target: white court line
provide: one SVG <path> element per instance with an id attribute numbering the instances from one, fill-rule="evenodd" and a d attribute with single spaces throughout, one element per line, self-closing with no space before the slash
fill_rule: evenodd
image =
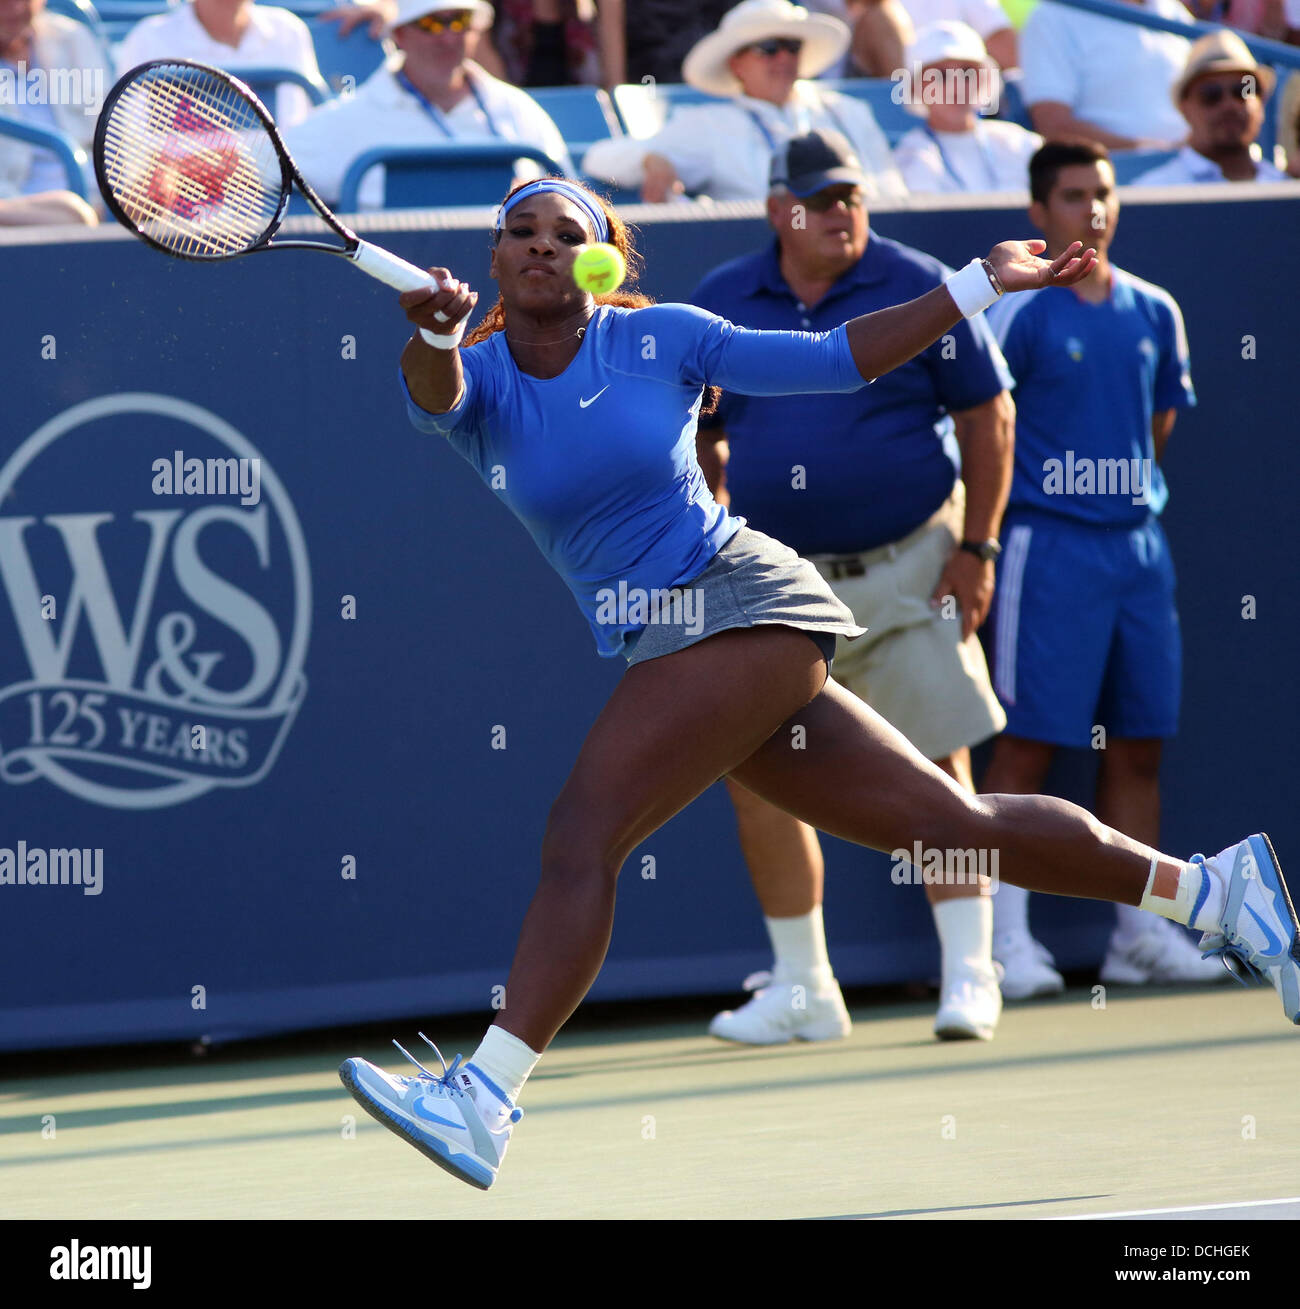
<path id="1" fill-rule="evenodd" d="M 1213 1210 L 1231 1209 L 1290 1204 L 1300 1204 L 1300 1197 L 1287 1197 L 1283 1198 L 1236 1202 L 1214 1203 L 1171 1208 L 1125 1211 L 1096 1214 L 1063 1215 L 1056 1219 L 1062 1221 L 1132 1217 L 1143 1217 L 1163 1214 L 1186 1213 Z"/>

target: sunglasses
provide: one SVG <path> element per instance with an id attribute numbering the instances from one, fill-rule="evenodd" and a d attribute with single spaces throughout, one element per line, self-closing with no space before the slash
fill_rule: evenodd
<path id="1" fill-rule="evenodd" d="M 1193 97 L 1199 105 L 1208 108 L 1218 105 L 1226 96 L 1243 102 L 1254 97 L 1243 82 L 1234 82 L 1226 86 L 1220 83 L 1207 83 L 1194 88 Z"/>
<path id="2" fill-rule="evenodd" d="M 801 202 L 811 213 L 826 213 L 842 200 L 850 211 L 863 207 L 863 197 L 861 192 L 855 188 L 852 192 L 837 194 L 825 189 L 805 198 Z"/>
<path id="3" fill-rule="evenodd" d="M 792 38 L 775 38 L 752 44 L 745 48 L 772 58 L 780 52 L 798 55 L 801 51 L 803 43 L 801 40 Z"/>
<path id="4" fill-rule="evenodd" d="M 439 35 L 446 31 L 460 33 L 470 29 L 473 16 L 471 12 L 457 12 L 448 17 L 439 17 L 432 14 L 427 14 L 413 21 L 413 25 L 430 34 Z"/>

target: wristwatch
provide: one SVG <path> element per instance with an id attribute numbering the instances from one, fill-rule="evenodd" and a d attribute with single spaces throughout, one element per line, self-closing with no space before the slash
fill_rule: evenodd
<path id="1" fill-rule="evenodd" d="M 962 540 L 959 548 L 963 551 L 973 554 L 985 563 L 994 561 L 1001 555 L 1002 547 L 995 538 L 982 541 Z"/>

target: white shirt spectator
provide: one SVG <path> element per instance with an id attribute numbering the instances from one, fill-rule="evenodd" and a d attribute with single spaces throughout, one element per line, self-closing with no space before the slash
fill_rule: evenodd
<path id="1" fill-rule="evenodd" d="M 991 34 L 1011 27 L 1011 21 L 998 0 L 901 0 L 917 32 L 939 21 L 960 21 L 973 28 L 982 39 L 986 40 Z"/>
<path id="2" fill-rule="evenodd" d="M 1074 117 L 1121 136 L 1176 145 L 1187 139 L 1187 124 L 1171 99 L 1171 88 L 1186 66 L 1191 42 L 1179 36 L 1105 18 L 1042 0 L 1021 30 L 1019 47 L 1023 72 L 1022 93 L 1028 107 L 1045 100 L 1067 104 Z M 1146 0 L 1137 7 L 1169 20 L 1191 23 L 1192 16 L 1178 0 Z"/>
<path id="3" fill-rule="evenodd" d="M 1028 161 L 1043 143 L 1042 137 L 1015 124 L 990 120 L 978 120 L 972 132 L 941 132 L 921 126 L 905 134 L 894 148 L 895 159 L 909 191 L 916 193 L 945 193 L 1028 192 Z"/>
<path id="4" fill-rule="evenodd" d="M 153 59 L 182 58 L 207 63 L 236 74 L 242 69 L 265 67 L 288 68 L 314 79 L 321 78 L 311 35 L 304 21 L 286 9 L 257 4 L 249 6 L 249 24 L 236 48 L 213 39 L 198 19 L 192 3 L 184 3 L 165 13 L 144 19 L 133 27 L 118 47 L 116 59 L 122 72 Z M 285 85 L 279 86 L 273 111 L 278 125 L 283 129 L 303 120 L 314 106 L 310 96 L 300 88 Z"/>
<path id="5" fill-rule="evenodd" d="M 99 45 L 85 24 L 43 11 L 34 18 L 30 57 L 15 66 L 0 62 L 0 76 L 6 84 L 2 114 L 37 127 L 57 129 L 88 150 L 92 142 L 99 110 L 114 80 Z M 52 153 L 0 135 L 0 197 L 9 197 L 67 187 L 66 173 Z M 38 69 L 42 74 L 45 99 L 57 98 L 58 104 L 22 104 L 29 76 Z M 68 90 L 54 98 L 49 93 L 54 84 L 49 77 L 51 70 L 77 70 L 78 77 L 60 79 Z M 88 191 L 97 197 L 92 173 L 87 175 Z M 24 89 L 19 93 L 19 75 Z"/>
<path id="6" fill-rule="evenodd" d="M 721 201 L 765 198 L 768 193 L 771 155 L 783 140 L 817 129 L 834 129 L 848 137 L 868 179 L 863 192 L 868 202 L 903 198 L 907 191 L 884 136 L 867 104 L 803 80 L 796 82 L 789 102 L 784 107 L 743 95 L 724 102 L 678 108 L 660 131 L 648 139 L 616 138 L 595 143 L 583 158 L 583 172 L 629 188 L 641 188 L 642 162 L 648 152 L 658 153 L 671 161 L 686 190 Z"/>
<path id="7" fill-rule="evenodd" d="M 399 82 L 400 55 L 368 77 L 353 96 L 323 105 L 285 135 L 286 146 L 306 179 L 328 204 L 337 203 L 342 182 L 351 162 L 368 149 L 381 146 L 422 146 L 449 141 L 507 140 L 539 147 L 572 174 L 572 165 L 563 139 L 552 119 L 526 92 L 496 78 L 472 60 L 464 61 L 465 72 L 476 94 L 467 95 L 442 117 L 453 136 L 441 131 L 426 105 Z M 359 209 L 377 209 L 383 207 L 383 169 L 378 167 L 367 172 L 358 194 Z M 542 176 L 545 170 L 535 162 L 522 160 L 516 167 L 517 178 Z"/>
<path id="8" fill-rule="evenodd" d="M 1206 183 L 1221 183 L 1227 181 L 1218 165 L 1189 146 L 1183 146 L 1174 158 L 1138 176 L 1131 184 L 1135 186 L 1167 186 Z M 1261 148 L 1257 143 L 1251 143 L 1250 154 L 1256 165 L 1255 182 L 1291 181 L 1289 177 L 1264 158 Z"/>

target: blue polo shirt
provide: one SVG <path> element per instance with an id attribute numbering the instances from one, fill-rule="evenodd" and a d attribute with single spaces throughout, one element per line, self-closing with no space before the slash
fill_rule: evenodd
<path id="1" fill-rule="evenodd" d="M 1082 300 L 1070 288 L 1048 288 L 1004 297 L 987 313 L 1015 380 L 1016 425 L 1015 464 L 1009 509 L 1040 510 L 1078 522 L 1110 527 L 1137 527 L 1162 511 L 1169 493 L 1155 457 L 1152 427 L 1154 413 L 1195 405 L 1182 312 L 1168 292 L 1114 266 L 1110 298 L 1096 305 Z"/>
<path id="2" fill-rule="evenodd" d="M 724 427 L 730 447 L 727 481 L 733 511 L 802 554 L 862 552 L 904 537 L 931 516 L 950 495 L 958 473 L 950 413 L 982 405 L 1013 384 L 983 316 L 960 322 L 944 338 L 860 391 L 846 394 L 758 397 L 725 392 L 716 415 L 701 419 L 700 427 Z M 747 328 L 823 332 L 852 319 L 914 299 L 940 286 L 953 271 L 937 259 L 871 232 L 863 258 L 844 273 L 814 307 L 802 306 L 781 276 L 777 241 L 761 252 L 730 261 L 707 275 L 692 297 L 694 303 Z"/>

